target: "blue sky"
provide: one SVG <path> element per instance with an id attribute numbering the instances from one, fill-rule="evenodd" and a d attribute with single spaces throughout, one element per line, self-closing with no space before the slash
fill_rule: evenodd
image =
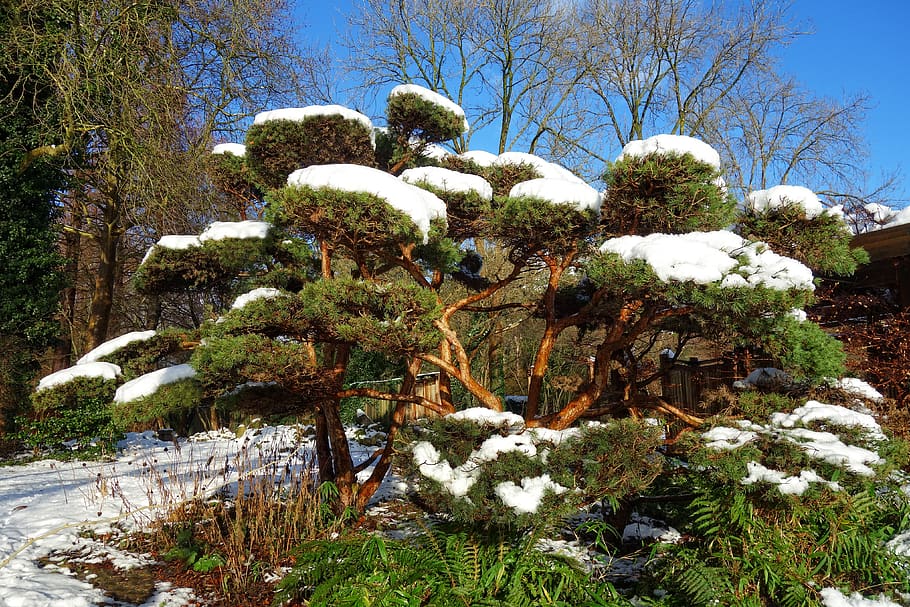
<path id="1" fill-rule="evenodd" d="M 817 93 L 837 99 L 852 93 L 866 93 L 874 104 L 867 115 L 865 136 L 868 141 L 870 156 L 868 165 L 873 176 L 900 170 L 901 178 L 894 206 L 906 206 L 910 201 L 910 61 L 907 42 L 910 37 L 910 0 L 794 0 L 791 14 L 810 35 L 803 36 L 782 52 L 782 68 Z M 324 44 L 330 43 L 335 32 L 344 28 L 344 13 L 351 2 L 315 2 L 311 0 L 297 0 L 297 9 L 303 37 L 309 41 Z"/>

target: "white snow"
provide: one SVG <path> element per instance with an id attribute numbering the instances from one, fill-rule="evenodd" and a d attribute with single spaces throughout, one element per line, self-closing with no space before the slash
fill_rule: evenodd
<path id="1" fill-rule="evenodd" d="M 278 297 L 282 295 L 282 293 L 279 289 L 263 287 L 261 288 L 254 289 L 237 297 L 234 301 L 231 307 L 232 310 L 240 309 L 244 307 L 249 303 L 256 300 L 266 298 L 270 299 Z"/>
<path id="2" fill-rule="evenodd" d="M 823 421 L 842 426 L 864 428 L 872 438 L 885 440 L 881 428 L 872 415 L 855 411 L 839 405 L 826 404 L 813 400 L 808 400 L 803 406 L 796 408 L 793 412 L 788 414 L 777 412 L 771 416 L 771 423 L 784 428 L 793 428 L 797 423 L 807 425 L 816 421 Z"/>
<path id="3" fill-rule="evenodd" d="M 857 378 L 840 378 L 842 379 L 833 380 L 832 385 L 850 394 L 876 402 L 883 402 L 884 396 L 878 391 L 866 382 Z"/>
<path id="4" fill-rule="evenodd" d="M 340 105 L 315 105 L 299 108 L 283 108 L 261 112 L 255 116 L 253 124 L 262 124 L 270 121 L 283 120 L 298 122 L 317 116 L 339 116 L 344 119 L 358 122 L 368 129 L 372 136 L 374 130 L 372 121 L 364 114 Z"/>
<path id="5" fill-rule="evenodd" d="M 510 507 L 518 514 L 532 514 L 537 513 L 542 499 L 549 492 L 560 494 L 568 490 L 567 488 L 551 480 L 548 474 L 537 477 L 523 477 L 520 486 L 511 481 L 500 482 L 494 489 L 496 494 L 506 506 Z"/>
<path id="6" fill-rule="evenodd" d="M 482 198 L 489 200 L 493 198 L 493 188 L 487 180 L 477 175 L 467 174 L 439 167 L 420 167 L 405 170 L 399 178 L 408 183 L 418 186 L 422 183 L 426 183 L 433 187 L 444 191 L 465 192 L 475 192 Z"/>
<path id="7" fill-rule="evenodd" d="M 448 415 L 448 418 L 456 420 L 467 420 L 479 425 L 485 426 L 498 427 L 504 426 L 507 427 L 520 428 L 524 426 L 524 418 L 519 415 L 509 412 L 497 412 L 484 407 L 473 407 Z"/>
<path id="8" fill-rule="evenodd" d="M 633 140 L 626 144 L 616 160 L 618 161 L 628 157 L 642 157 L 652 154 L 689 154 L 699 161 L 720 169 L 720 157 L 718 152 L 708 144 L 700 140 L 691 137 L 678 135 L 661 134 L 642 140 Z"/>
<path id="9" fill-rule="evenodd" d="M 182 364 L 161 369 L 145 374 L 125 383 L 116 390 L 114 398 L 114 403 L 121 403 L 130 402 L 153 394 L 162 386 L 195 376 L 196 372 L 189 364 Z"/>
<path id="10" fill-rule="evenodd" d="M 602 201 L 602 193 L 582 182 L 550 178 L 540 178 L 518 183 L 511 188 L 509 197 L 520 197 L 524 196 L 542 199 L 555 204 L 574 206 L 579 211 L 593 210 L 599 214 Z"/>
<path id="11" fill-rule="evenodd" d="M 559 179 L 559 180 L 575 182 L 587 185 L 583 180 L 567 169 L 555 163 L 549 162 L 538 156 L 532 154 L 520 152 L 505 152 L 496 158 L 493 165 L 512 165 L 527 164 L 533 166 L 542 178 Z"/>
<path id="12" fill-rule="evenodd" d="M 762 243 L 751 242 L 729 231 L 714 231 L 672 235 L 656 233 L 645 236 L 629 235 L 607 240 L 600 248 L 601 252 L 617 253 L 627 262 L 642 260 L 649 264 L 662 281 L 690 281 L 700 284 L 718 283 L 722 288 L 751 287 L 759 286 L 779 290 L 797 289 L 814 290 L 813 276 L 810 269 L 798 261 L 775 254 Z"/>
<path id="13" fill-rule="evenodd" d="M 55 372 L 43 377 L 39 382 L 35 391 L 40 391 L 69 382 L 79 377 L 92 378 L 99 377 L 108 380 L 116 379 L 121 373 L 120 367 L 114 364 L 103 362 L 94 361 L 75 365 L 71 367 Z"/>
<path id="14" fill-rule="evenodd" d="M 148 249 L 142 260 L 140 265 L 145 263 L 157 248 L 161 248 L 175 250 L 184 250 L 195 247 L 201 246 L 201 242 L 198 235 L 165 235 L 159 239 L 157 243 Z"/>
<path id="15" fill-rule="evenodd" d="M 423 189 L 405 182 L 383 171 L 360 165 L 342 164 L 330 164 L 328 165 L 315 165 L 294 171 L 288 178 L 288 186 L 308 186 L 312 188 L 329 188 L 349 192 L 361 192 L 375 195 L 385 201 L 394 208 L 408 215 L 416 225 L 426 243 L 432 219 L 446 219 L 445 203 L 435 195 Z"/>
<path id="16" fill-rule="evenodd" d="M 893 227 L 898 225 L 902 225 L 910 223 L 910 207 L 906 207 L 894 213 L 894 216 L 890 217 L 887 223 L 884 227 Z"/>
<path id="17" fill-rule="evenodd" d="M 838 589 L 832 588 L 825 588 L 820 591 L 822 602 L 825 607 L 900 607 L 900 604 L 894 602 L 881 595 L 876 598 L 866 598 L 857 592 L 852 593 L 849 597 L 841 593 Z"/>
<path id="18" fill-rule="evenodd" d="M 821 432 L 800 428 L 794 428 L 780 431 L 784 438 L 791 441 L 798 446 L 811 457 L 842 467 L 855 474 L 869 477 L 874 476 L 875 472 L 869 465 L 881 462 L 881 458 L 873 451 L 860 447 L 843 443 L 837 435 L 829 432 Z"/>
<path id="19" fill-rule="evenodd" d="M 478 165 L 478 166 L 486 168 L 494 165 L 498 157 L 497 155 L 483 150 L 473 150 L 462 153 L 458 156 L 459 158 L 470 161 Z"/>
<path id="20" fill-rule="evenodd" d="M 717 426 L 702 434 L 702 438 L 706 441 L 706 447 L 718 450 L 725 450 L 738 448 L 750 442 L 758 437 L 757 432 L 722 426 Z"/>
<path id="21" fill-rule="evenodd" d="M 215 241 L 227 239 L 263 239 L 267 237 L 271 226 L 269 222 L 246 220 L 248 221 L 232 222 L 217 221 L 210 224 L 199 236 L 200 242 L 211 241 Z"/>
<path id="22" fill-rule="evenodd" d="M 812 470 L 801 470 L 798 476 L 788 476 L 780 471 L 769 469 L 757 462 L 747 462 L 748 475 L 740 481 L 743 485 L 749 485 L 759 482 L 763 482 L 776 485 L 781 494 L 788 495 L 802 495 L 809 487 L 810 483 L 819 483 L 824 484 L 834 491 L 840 491 L 840 486 L 835 482 L 827 481 Z"/>
<path id="23" fill-rule="evenodd" d="M 789 206 L 802 207 L 808 219 L 813 219 L 825 212 L 825 208 L 814 192 L 806 187 L 791 185 L 779 185 L 768 189 L 751 192 L 747 197 L 749 208 L 756 212 L 761 213 Z"/>
<path id="24" fill-rule="evenodd" d="M 427 101 L 433 104 L 441 107 L 457 116 L 462 118 L 464 131 L 469 131 L 469 124 L 466 118 L 463 108 L 443 95 L 421 86 L 413 84 L 402 84 L 393 88 L 389 94 L 389 99 L 397 95 L 412 94 L 422 98 Z"/>
<path id="25" fill-rule="evenodd" d="M 244 144 L 234 143 L 222 143 L 214 146 L 212 152 L 213 155 L 218 155 L 229 154 L 240 157 L 245 157 L 246 153 L 246 147 Z"/>
<path id="26" fill-rule="evenodd" d="M 300 440 L 299 427 L 281 426 L 248 431 L 240 439 L 230 432 L 211 433 L 178 443 L 158 440 L 152 431 L 128 434 L 114 460 L 84 462 L 43 460 L 22 465 L 0 466 L 0 605 L 12 607 L 89 607 L 110 603 L 99 590 L 54 566 L 41 566 L 39 559 L 54 552 L 76 553 L 93 562 L 109 561 L 120 570 L 150 563 L 151 557 L 124 552 L 88 537 L 85 530 L 103 534 L 119 528 L 138 531 L 170 509 L 198 497 L 208 497 L 224 489 L 235 490 L 238 478 L 274 469 L 283 475 L 286 464 L 297 470 L 309 459 L 313 443 Z M 159 583 L 154 594 L 143 604 L 147 607 L 174 607 L 190 604 L 204 604 L 187 589 Z M 369 450 L 354 443 L 355 457 L 365 457 Z"/>
<path id="27" fill-rule="evenodd" d="M 95 362 L 102 358 L 111 354 L 131 343 L 138 341 L 144 341 L 153 337 L 157 333 L 153 329 L 146 331 L 133 331 L 107 341 L 91 350 L 79 359 L 76 364 L 81 365 L 91 362 Z"/>

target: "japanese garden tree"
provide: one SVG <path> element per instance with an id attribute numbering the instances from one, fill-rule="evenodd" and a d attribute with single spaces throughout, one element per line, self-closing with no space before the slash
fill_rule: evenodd
<path id="1" fill-rule="evenodd" d="M 74 383 L 92 381 L 122 423 L 138 422 L 203 405 L 260 413 L 312 416 L 321 480 L 337 484 L 341 505 L 363 509 L 389 468 L 407 405 L 416 402 L 444 415 L 464 407 L 453 387 L 494 413 L 505 409 L 502 396 L 479 380 L 467 350 L 472 319 L 507 309 L 524 318 L 534 344 L 522 424 L 561 431 L 586 417 L 652 411 L 696 424 L 702 421 L 668 404 L 647 389 L 661 377 L 646 364 L 670 338 L 678 351 L 695 339 L 764 348 L 796 376 L 814 379 L 839 373 L 843 357 L 837 343 L 796 312 L 813 300 L 813 272 L 800 261 L 777 254 L 754 235 L 775 233 L 769 226 L 798 219 L 807 235 L 788 251 L 811 263 L 812 229 L 826 226 L 827 259 L 839 258 L 839 271 L 849 272 L 855 264 L 845 224 L 804 188 L 762 191 L 738 202 L 724 185 L 718 153 L 702 141 L 668 134 L 630 142 L 604 175 L 606 190 L 598 191 L 562 167 L 528 154 L 470 152 L 437 160 L 421 157 L 398 177 L 376 168 L 375 131 L 368 117 L 338 105 L 263 111 L 248 130 L 245 148 L 233 147 L 222 160 L 242 167 L 253 183 L 267 193 L 266 221 L 214 223 L 199 236 L 165 236 L 149 252 L 133 279 L 141 293 L 213 294 L 220 304 L 198 330 L 168 329 L 128 335 L 55 378 L 46 378 L 36 396 L 48 412 L 63 404 L 52 396 Z M 419 149 L 457 137 L 469 127 L 461 107 L 431 91 L 413 85 L 394 88 L 388 99 L 388 132 L 409 134 L 392 140 Z M 397 401 L 386 444 L 364 461 L 353 461 L 340 413 L 342 399 L 355 396 Z M 352 353 L 359 349 L 402 362 L 408 372 L 398 393 L 345 385 Z M 544 389 L 551 360 L 559 348 L 575 348 L 590 368 L 558 405 L 548 401 Z M 483 260 L 475 244 L 481 241 L 493 243 L 508 259 L 507 271 L 492 278 L 479 273 Z M 412 393 L 419 370 L 441 372 L 441 403 L 431 402 Z"/>

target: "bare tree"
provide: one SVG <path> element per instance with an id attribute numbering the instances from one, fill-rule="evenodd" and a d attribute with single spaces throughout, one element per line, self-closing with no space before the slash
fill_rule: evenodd
<path id="1" fill-rule="evenodd" d="M 554 133 L 567 105 L 571 89 L 580 80 L 580 68 L 565 51 L 574 41 L 571 6 L 565 3 L 541 0 L 400 0 L 390 3 L 374 0 L 365 0 L 349 18 L 350 27 L 347 44 L 351 69 L 360 76 L 362 88 L 377 93 L 384 85 L 410 81 L 441 93 L 462 105 L 473 119 L 472 132 L 487 127 L 497 129 L 496 152 L 519 147 L 532 151 L 543 144 L 546 133 Z M 453 143 L 457 151 L 465 151 L 470 137 L 470 133 Z M 569 132 L 561 130 L 563 139 Z"/>
<path id="2" fill-rule="evenodd" d="M 17 48 L 17 55 L 50 81 L 58 112 L 46 118 L 43 145 L 34 148 L 25 159 L 26 164 L 39 155 L 62 155 L 72 186 L 60 202 L 67 207 L 64 229 L 83 242 L 67 241 L 70 249 L 91 256 L 94 280 L 87 319 L 85 346 L 90 348 L 106 340 L 111 320 L 125 234 L 136 236 L 159 231 L 182 231 L 212 213 L 202 178 L 202 160 L 214 139 L 226 138 L 242 126 L 245 119 L 269 103 L 298 96 L 297 78 L 303 67 L 293 43 L 283 0 L 184 0 L 174 3 L 120 0 L 72 3 L 61 0 L 41 0 L 43 15 L 56 14 L 55 28 L 31 21 L 28 11 L 3 42 Z"/>

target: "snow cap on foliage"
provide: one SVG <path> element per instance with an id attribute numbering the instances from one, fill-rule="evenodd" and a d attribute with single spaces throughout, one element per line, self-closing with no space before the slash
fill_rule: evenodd
<path id="1" fill-rule="evenodd" d="M 551 492 L 558 495 L 568 490 L 567 488 L 551 480 L 548 474 L 537 477 L 523 477 L 520 486 L 511 481 L 507 481 L 497 484 L 494 490 L 505 506 L 511 507 L 517 514 L 532 514 L 537 513 L 542 499 L 546 493 Z"/>
<path id="2" fill-rule="evenodd" d="M 598 191 L 585 183 L 551 178 L 539 178 L 518 183 L 510 189 L 509 197 L 520 197 L 524 196 L 543 199 L 554 204 L 573 206 L 580 211 L 592 210 L 599 213 L 602 201 L 602 194 Z"/>
<path id="3" fill-rule="evenodd" d="M 299 108 L 284 108 L 260 112 L 255 116 L 253 124 L 260 124 L 277 120 L 285 120 L 297 122 L 316 116 L 337 116 L 360 123 L 373 133 L 373 125 L 371 120 L 364 114 L 343 106 L 330 104 L 331 105 L 315 105 Z"/>
<path id="4" fill-rule="evenodd" d="M 826 404 L 813 400 L 809 400 L 802 406 L 794 409 L 792 413 L 787 414 L 778 412 L 771 416 L 771 423 L 784 428 L 791 428 L 798 424 L 808 425 L 814 422 L 821 421 L 840 426 L 864 428 L 870 436 L 877 439 L 885 439 L 880 426 L 872 415 L 855 411 L 839 405 Z"/>
<path id="5" fill-rule="evenodd" d="M 751 287 L 759 286 L 779 290 L 795 289 L 814 290 L 813 277 L 810 269 L 798 261 L 775 254 L 763 243 L 751 242 L 731 232 L 716 231 L 669 235 L 657 233 L 646 236 L 629 235 L 607 240 L 600 248 L 601 252 L 618 254 L 627 262 L 641 260 L 647 263 L 662 281 L 689 281 L 699 284 L 719 283 L 722 288 Z"/>
<path id="6" fill-rule="evenodd" d="M 394 208 L 408 215 L 416 225 L 422 236 L 424 245 L 427 241 L 431 221 L 435 219 L 446 219 L 445 203 L 432 193 L 403 181 L 385 172 L 361 165 L 345 164 L 329 164 L 327 165 L 315 165 L 294 171 L 288 178 L 288 186 L 307 186 L 313 188 L 327 188 L 350 192 L 360 192 L 374 195 L 382 199 Z"/>
<path id="7" fill-rule="evenodd" d="M 198 235 L 166 235 L 160 238 L 158 242 L 148 249 L 141 262 L 140 265 L 145 263 L 157 248 L 161 248 L 175 250 L 184 250 L 195 247 L 201 246 L 201 242 Z"/>
<path id="8" fill-rule="evenodd" d="M 413 94 L 462 118 L 464 131 L 469 131 L 469 125 L 462 107 L 446 97 L 427 88 L 413 84 L 402 84 L 393 88 L 389 94 L 389 99 L 398 95 Z"/>
<path id="9" fill-rule="evenodd" d="M 825 212 L 825 208 L 814 192 L 806 187 L 791 185 L 779 185 L 768 189 L 751 192 L 748 196 L 748 206 L 751 211 L 762 213 L 789 206 L 795 206 L 803 209 L 808 219 L 813 219 Z"/>
<path id="10" fill-rule="evenodd" d="M 417 185 L 424 182 L 437 189 L 445 191 L 464 192 L 474 192 L 484 199 L 493 199 L 493 188 L 486 179 L 477 175 L 463 173 L 439 167 L 427 167 L 409 168 L 400 175 L 400 179 L 410 184 Z"/>
<path id="11" fill-rule="evenodd" d="M 280 296 L 282 293 L 279 289 L 264 287 L 260 288 L 254 289 L 237 297 L 234 301 L 231 307 L 232 310 L 244 308 L 249 303 L 258 299 L 273 298 Z"/>
<path id="12" fill-rule="evenodd" d="M 583 180 L 567 169 L 555 163 L 549 162 L 533 154 L 518 152 L 505 152 L 497 157 L 493 164 L 498 166 L 505 165 L 512 165 L 527 164 L 533 166 L 536 171 L 544 178 L 558 179 L 585 184 Z"/>
<path id="13" fill-rule="evenodd" d="M 498 157 L 497 155 L 483 150 L 473 150 L 462 153 L 456 157 L 470 162 L 472 162 L 478 165 L 478 166 L 486 168 L 494 165 Z"/>
<path id="14" fill-rule="evenodd" d="M 810 483 L 819 483 L 824 484 L 834 491 L 840 491 L 840 486 L 835 482 L 827 481 L 812 470 L 801 470 L 798 476 L 788 476 L 783 472 L 767 468 L 761 464 L 753 461 L 747 463 L 748 475 L 740 481 L 744 485 L 750 485 L 759 482 L 763 482 L 776 485 L 781 494 L 788 495 L 802 495 L 809 487 Z"/>
<path id="15" fill-rule="evenodd" d="M 618 161 L 630 157 L 643 157 L 653 154 L 690 154 L 696 160 L 709 165 L 719 170 L 721 165 L 719 153 L 707 143 L 695 138 L 679 135 L 661 134 L 642 140 L 634 140 L 627 143 L 616 160 Z"/>
<path id="16" fill-rule="evenodd" d="M 494 427 L 509 427 L 520 428 L 524 426 L 524 418 L 519 415 L 509 412 L 497 412 L 485 407 L 473 407 L 454 413 L 447 415 L 449 419 L 470 421 L 478 425 Z"/>
<path id="17" fill-rule="evenodd" d="M 42 378 L 39 382 L 36 391 L 40 391 L 69 382 L 79 377 L 91 378 L 100 377 L 107 380 L 115 379 L 121 372 L 120 367 L 110 363 L 94 361 L 76 365 L 50 374 Z"/>
<path id="18" fill-rule="evenodd" d="M 823 607 L 900 607 L 900 604 L 894 602 L 881 595 L 876 598 L 865 598 L 858 592 L 852 593 L 849 597 L 843 594 L 837 588 L 825 588 L 820 591 Z"/>
<path id="19" fill-rule="evenodd" d="M 702 438 L 706 441 L 706 447 L 718 450 L 726 450 L 739 448 L 757 438 L 758 434 L 753 431 L 723 426 L 717 426 L 702 434 Z"/>
<path id="20" fill-rule="evenodd" d="M 441 160 L 450 155 L 450 151 L 438 144 L 433 143 L 424 146 L 421 152 L 423 156 L 437 160 Z"/>
<path id="21" fill-rule="evenodd" d="M 895 212 L 893 216 L 891 216 L 887 223 L 884 227 L 891 227 L 905 224 L 910 223 L 910 207 L 907 207 Z"/>
<path id="22" fill-rule="evenodd" d="M 125 383 L 117 389 L 113 400 L 117 403 L 131 402 L 155 393 L 161 386 L 177 382 L 181 380 L 195 377 L 196 371 L 188 364 L 182 364 L 161 369 L 145 374 Z"/>
<path id="23" fill-rule="evenodd" d="M 228 154 L 240 157 L 245 157 L 246 153 L 246 146 L 238 143 L 224 143 L 215 145 L 212 151 L 212 155 L 219 155 Z"/>
<path id="24" fill-rule="evenodd" d="M 271 227 L 271 223 L 260 221 L 246 220 L 248 221 L 231 222 L 216 221 L 209 225 L 199 236 L 200 242 L 221 240 L 228 239 L 262 239 L 266 238 Z"/>
<path id="25" fill-rule="evenodd" d="M 145 331 L 133 331 L 107 341 L 101 344 L 87 353 L 78 360 L 76 364 L 81 365 L 96 361 L 124 347 L 130 343 L 137 341 L 144 341 L 153 337 L 157 333 L 153 330 Z"/>

